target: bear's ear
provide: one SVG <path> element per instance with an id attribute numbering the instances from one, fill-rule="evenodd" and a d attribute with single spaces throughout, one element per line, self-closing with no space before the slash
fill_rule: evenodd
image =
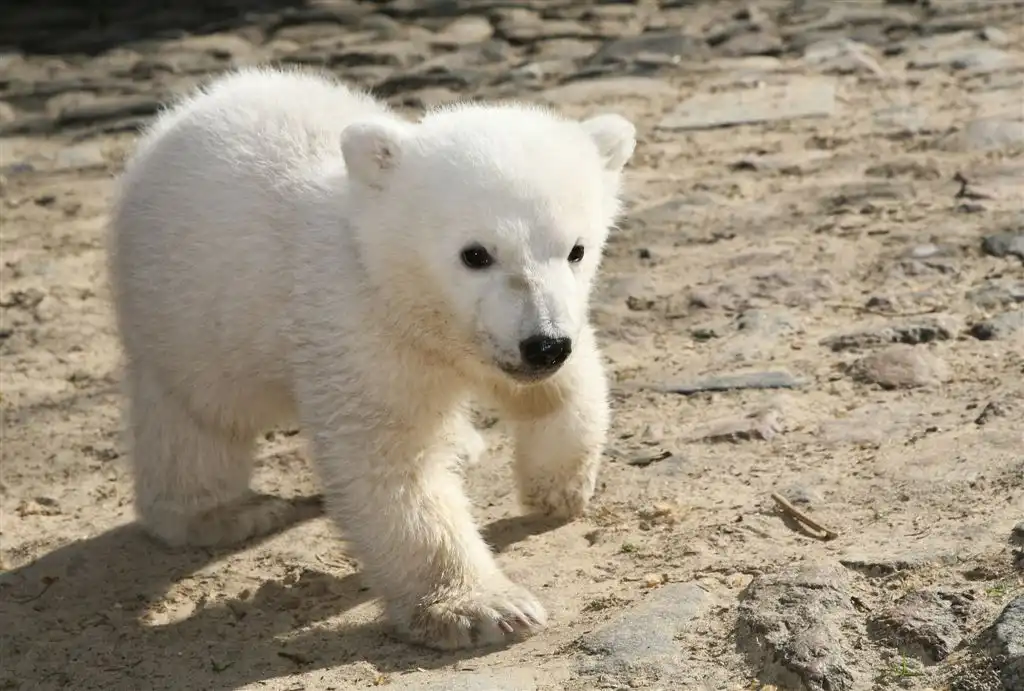
<path id="1" fill-rule="evenodd" d="M 591 136 L 604 160 L 606 169 L 615 172 L 620 171 L 632 155 L 636 144 L 636 128 L 628 119 L 616 114 L 604 114 L 593 117 L 581 122 L 582 127 Z"/>
<path id="2" fill-rule="evenodd" d="M 347 170 L 352 177 L 370 187 L 380 188 L 387 174 L 398 165 L 403 142 L 407 135 L 404 129 L 397 123 L 377 121 L 355 123 L 346 127 L 342 132 L 340 146 Z"/>

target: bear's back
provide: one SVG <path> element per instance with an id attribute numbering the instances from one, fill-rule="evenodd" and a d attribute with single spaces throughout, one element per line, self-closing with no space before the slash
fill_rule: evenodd
<path id="1" fill-rule="evenodd" d="M 327 162 L 340 160 L 340 133 L 351 120 L 388 114 L 384 107 L 323 77 L 301 72 L 247 69 L 223 77 L 165 111 L 140 141 L 135 154 L 126 167 L 111 222 L 111 275 L 116 307 L 128 355 L 145 348 L 149 362 L 165 363 L 167 371 L 188 372 L 190 380 L 174 383 L 190 389 L 228 378 L 241 391 L 261 380 L 276 384 L 285 379 L 285 333 L 291 288 L 292 238 L 303 227 L 294 202 L 304 194 L 314 169 Z"/>

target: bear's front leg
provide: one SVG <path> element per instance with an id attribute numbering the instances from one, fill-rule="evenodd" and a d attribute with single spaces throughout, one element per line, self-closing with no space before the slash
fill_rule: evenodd
<path id="1" fill-rule="evenodd" d="M 428 451 L 410 449 L 409 442 L 415 435 L 392 430 L 375 434 L 362 427 L 335 428 L 315 435 L 314 449 L 324 480 L 327 509 L 353 543 L 370 587 L 383 597 L 388 615 L 400 633 L 412 641 L 439 649 L 456 649 L 496 644 L 536 632 L 546 624 L 546 611 L 529 591 L 515 584 L 502 573 L 476 527 L 455 466 L 458 462 L 449 444 L 440 443 Z"/>
<path id="2" fill-rule="evenodd" d="M 556 518 L 570 519 L 583 514 L 592 497 L 606 440 L 610 417 L 606 374 L 594 336 L 590 328 L 586 326 L 569 358 L 560 371 L 547 381 L 528 387 L 511 390 L 504 395 L 506 412 L 512 419 L 515 447 L 515 473 L 521 502 L 525 508 Z"/>

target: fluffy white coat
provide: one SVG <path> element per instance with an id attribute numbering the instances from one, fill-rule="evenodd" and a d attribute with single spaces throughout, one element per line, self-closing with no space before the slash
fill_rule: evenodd
<path id="1" fill-rule="evenodd" d="M 373 99 L 317 74 L 249 68 L 223 76 L 161 114 L 141 140 L 124 173 L 112 220 L 110 267 L 117 320 L 123 344 L 137 512 L 147 530 L 171 545 L 227 545 L 275 531 L 310 507 L 250 490 L 255 438 L 269 427 L 298 423 L 308 435 L 327 510 L 351 539 L 368 578 L 398 629 L 412 641 L 447 649 L 495 643 L 543 628 L 547 615 L 535 596 L 503 575 L 474 524 L 454 461 L 481 453 L 482 442 L 463 412 L 470 396 L 496 402 L 512 422 L 519 495 L 526 508 L 570 519 L 582 513 L 592 496 L 609 420 L 606 378 L 587 315 L 589 293 L 609 228 L 619 212 L 620 172 L 635 147 L 634 126 L 615 114 L 574 122 L 539 108 L 515 104 L 461 105 L 429 112 L 417 123 L 404 120 Z M 523 365 L 523 340 L 538 334 L 573 344 L 565 363 L 539 373 Z M 482 249 L 491 263 L 483 268 L 466 265 L 466 248 Z"/>

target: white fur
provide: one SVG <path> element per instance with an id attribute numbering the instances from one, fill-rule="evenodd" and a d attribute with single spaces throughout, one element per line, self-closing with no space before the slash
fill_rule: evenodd
<path id="1" fill-rule="evenodd" d="M 619 212 L 619 173 L 635 146 L 633 125 L 611 114 L 578 123 L 523 104 L 463 105 L 427 113 L 419 122 L 404 121 L 374 100 L 318 75 L 252 68 L 225 76 L 160 115 L 127 165 L 112 222 L 111 277 L 124 351 L 138 514 L 147 530 L 169 544 L 229 544 L 271 532 L 295 514 L 284 499 L 256 495 L 249 489 L 254 438 L 265 428 L 297 421 L 309 436 L 328 511 L 355 544 L 369 582 L 384 599 L 392 621 L 409 639 L 442 649 L 488 644 L 543 627 L 547 614 L 533 595 L 503 575 L 474 525 L 455 465 L 480 455 L 483 444 L 462 411 L 470 396 L 489 397 L 514 421 L 519 496 L 528 508 L 567 518 L 581 514 L 593 493 L 609 418 L 605 374 L 587 316 L 589 293 L 609 228 Z M 573 338 L 573 353 L 555 374 L 529 381 L 517 375 L 520 340 L 537 333 Z M 483 271 L 470 271 L 460 260 L 461 249 L 473 242 L 486 246 L 497 262 Z M 575 265 L 566 259 L 577 242 L 585 247 L 585 259 Z"/>

